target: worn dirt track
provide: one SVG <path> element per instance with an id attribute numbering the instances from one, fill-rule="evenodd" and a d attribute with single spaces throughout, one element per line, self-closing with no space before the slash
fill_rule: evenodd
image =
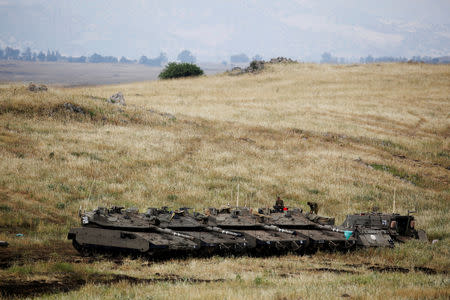
<path id="1" fill-rule="evenodd" d="M 84 258 L 79 256 L 78 252 L 74 249 L 70 243 L 58 241 L 55 241 L 48 245 L 41 245 L 25 246 L 16 247 L 12 246 L 5 248 L 0 248 L 0 269 L 5 269 L 14 264 L 21 264 L 32 261 L 47 261 L 51 259 L 56 259 L 59 257 L 64 257 L 65 262 L 89 261 L 90 258 Z"/>
<path id="2" fill-rule="evenodd" d="M 0 290 L 3 297 L 8 298 L 17 298 L 44 295 L 45 294 L 51 294 L 76 290 L 88 283 L 97 284 L 112 284 L 124 281 L 133 284 L 148 284 L 160 282 L 165 282 L 174 283 L 178 282 L 191 283 L 199 283 L 222 282 L 226 280 L 222 279 L 205 279 L 180 277 L 176 275 L 159 276 L 152 278 L 138 278 L 125 275 L 120 275 L 118 274 L 112 275 L 92 274 L 85 278 L 78 278 L 75 276 L 66 275 L 52 280 L 33 280 L 29 281 L 15 280 L 5 280 L 0 283 Z"/>

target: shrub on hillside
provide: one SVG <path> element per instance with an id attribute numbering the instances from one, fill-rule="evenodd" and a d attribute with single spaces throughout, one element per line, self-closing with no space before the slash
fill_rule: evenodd
<path id="1" fill-rule="evenodd" d="M 160 80 L 161 79 L 167 79 L 184 77 L 197 76 L 203 75 L 203 70 L 199 67 L 197 65 L 190 63 L 178 63 L 172 62 L 167 65 L 159 75 Z"/>

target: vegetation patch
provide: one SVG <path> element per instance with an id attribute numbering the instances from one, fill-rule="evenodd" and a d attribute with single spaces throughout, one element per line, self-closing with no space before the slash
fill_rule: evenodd
<path id="1" fill-rule="evenodd" d="M 5 212 L 10 212 L 12 210 L 10 206 L 3 204 L 1 204 L 0 207 L 0 211 Z"/>
<path id="2" fill-rule="evenodd" d="M 167 65 L 159 75 L 160 80 L 161 79 L 169 79 L 185 77 L 190 77 L 203 75 L 204 73 L 202 69 L 196 65 L 191 63 L 178 63 L 172 62 Z"/>
<path id="3" fill-rule="evenodd" d="M 65 209 L 66 206 L 65 203 L 62 202 L 58 202 L 56 205 L 56 209 L 57 208 L 61 210 Z"/>
<path id="4" fill-rule="evenodd" d="M 70 263 L 62 262 L 58 262 L 54 264 L 53 264 L 51 268 L 51 269 L 53 272 L 62 273 L 71 273 L 75 272 L 74 266 Z"/>
<path id="5" fill-rule="evenodd" d="M 379 170 L 387 172 L 398 178 L 408 181 L 418 186 L 423 186 L 424 183 L 422 177 L 418 174 L 409 174 L 406 172 L 402 170 L 400 170 L 392 166 L 385 165 L 381 164 L 376 164 L 374 163 L 369 165 L 376 170 Z"/>

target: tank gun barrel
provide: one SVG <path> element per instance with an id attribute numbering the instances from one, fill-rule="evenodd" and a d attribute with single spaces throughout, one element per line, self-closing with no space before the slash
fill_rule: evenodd
<path id="1" fill-rule="evenodd" d="M 195 240 L 195 238 L 191 236 L 177 232 L 173 230 L 166 228 L 162 228 L 154 226 L 151 226 L 151 228 L 158 232 L 162 233 L 171 234 L 171 235 L 180 237 L 185 238 L 191 240 Z"/>
<path id="2" fill-rule="evenodd" d="M 210 226 L 206 227 L 206 230 L 211 231 L 233 236 L 237 237 L 242 235 L 241 234 L 225 230 L 222 229 L 218 227 L 214 226 Z"/>
<path id="3" fill-rule="evenodd" d="M 285 229 L 280 228 L 274 225 L 263 225 L 263 228 L 268 230 L 282 232 L 282 233 L 286 233 L 294 235 L 295 233 L 295 231 L 293 231 Z"/>
<path id="4" fill-rule="evenodd" d="M 340 229 L 334 226 L 329 225 L 325 225 L 315 224 L 315 225 L 317 228 L 331 231 L 335 232 L 344 233 L 345 233 L 345 230 Z"/>
<path id="5" fill-rule="evenodd" d="M 272 217 L 273 216 L 263 214 L 256 211 L 253 211 L 252 213 L 253 215 L 265 218 L 271 219 Z"/>

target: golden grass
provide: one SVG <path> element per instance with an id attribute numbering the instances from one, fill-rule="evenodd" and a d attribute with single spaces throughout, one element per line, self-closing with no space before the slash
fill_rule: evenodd
<path id="1" fill-rule="evenodd" d="M 142 278 L 152 279 L 156 282 L 149 284 L 133 284 L 126 280 L 111 285 L 87 284 L 80 289 L 64 294 L 58 294 L 43 298 L 56 299 L 175 299 L 183 298 L 190 299 L 318 299 L 338 298 L 347 295 L 357 299 L 410 298 L 445 299 L 450 294 L 448 276 L 444 274 L 430 275 L 420 272 L 396 273 L 371 271 L 363 265 L 356 266 L 322 257 L 320 254 L 314 257 L 300 257 L 292 255 L 267 259 L 259 258 L 229 258 L 215 257 L 207 259 L 172 260 L 166 262 L 153 264 L 140 260 L 126 260 L 121 266 L 108 261 L 92 263 L 89 270 L 83 270 L 83 266 L 59 263 L 36 264 L 33 268 L 13 267 L 7 273 L 31 280 L 48 279 L 48 273 L 60 279 L 63 273 L 82 279 L 87 277 L 94 272 L 103 272 L 129 276 L 137 279 Z M 209 280 L 212 282 L 195 282 L 195 280 Z M 173 282 L 165 278 L 179 278 Z"/>
<path id="2" fill-rule="evenodd" d="M 398 265 L 449 268 L 450 208 L 449 186 L 450 144 L 450 67 L 445 65 L 397 64 L 335 66 L 307 64 L 271 65 L 261 74 L 237 76 L 218 75 L 209 77 L 82 88 L 51 88 L 47 93 L 33 93 L 18 85 L 2 85 L 0 92 L 0 240 L 7 239 L 14 246 L 38 244 L 65 239 L 68 228 L 78 224 L 77 212 L 79 207 L 91 209 L 99 205 L 117 205 L 146 207 L 168 205 L 172 207 L 189 206 L 198 209 L 235 202 L 236 186 L 240 185 L 240 204 L 255 207 L 271 205 L 277 194 L 283 197 L 287 206 L 304 206 L 310 199 L 319 203 L 321 214 L 335 216 L 340 223 L 347 213 L 370 210 L 374 205 L 391 212 L 395 196 L 397 212 L 417 209 L 418 226 L 426 230 L 431 238 L 442 240 L 436 245 L 423 247 L 415 243 L 404 245 L 395 250 L 368 254 L 364 252 L 332 259 L 371 261 L 371 255 L 380 256 L 378 263 L 388 262 Z M 299 295 L 304 298 L 319 298 L 334 289 L 341 275 L 324 273 L 326 280 L 319 284 L 321 289 L 306 289 L 319 278 L 307 274 L 298 279 L 277 278 L 265 289 L 253 286 L 257 271 L 243 282 L 196 284 L 194 288 L 204 297 L 219 298 L 234 290 L 247 298 L 294 298 Z M 356 287 L 350 294 L 363 297 L 369 293 L 382 297 L 389 295 L 407 298 L 408 283 L 415 290 L 420 286 L 436 287 L 439 298 L 448 295 L 448 279 L 439 284 L 432 280 L 428 283 L 408 282 L 414 274 L 403 274 L 390 294 L 371 285 L 378 284 L 393 287 L 384 277 Z M 104 291 L 103 297 L 111 297 L 115 289 L 133 291 L 137 298 L 155 288 L 155 298 L 163 298 L 187 292 L 193 285 L 176 284 L 164 295 L 165 284 L 128 287 L 125 283 Z M 106 103 L 104 99 L 121 90 L 128 102 L 125 108 Z M 232 274 L 232 269 L 241 267 L 241 261 L 227 259 L 222 272 Z M 208 273 L 207 261 L 195 260 L 197 266 L 192 269 Z M 82 108 L 84 113 L 74 113 L 63 107 L 66 102 Z M 91 295 L 97 287 L 87 286 L 74 296 Z M 18 232 L 26 233 L 22 240 L 13 236 Z M 423 297 L 433 297 L 434 293 L 425 290 Z M 265 265 L 278 259 L 263 260 Z M 165 113 L 174 114 L 175 120 Z"/>

